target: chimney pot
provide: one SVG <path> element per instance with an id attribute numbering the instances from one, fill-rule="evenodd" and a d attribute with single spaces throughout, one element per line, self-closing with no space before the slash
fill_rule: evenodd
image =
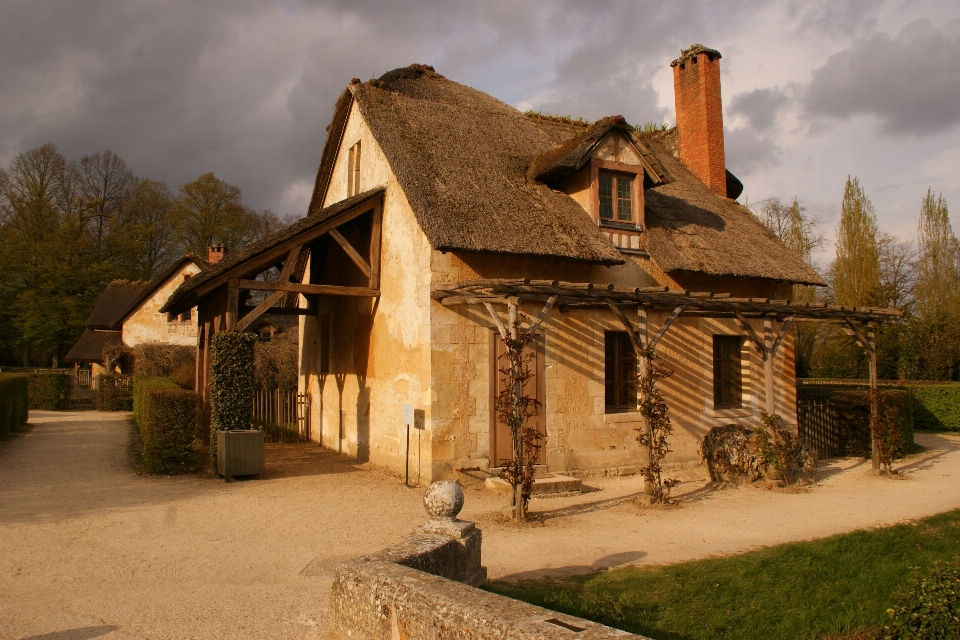
<path id="1" fill-rule="evenodd" d="M 673 68 L 679 151 L 681 160 L 687 168 L 719 195 L 726 197 L 727 193 L 719 62 L 721 53 L 700 44 L 696 44 L 681 52 L 681 56 L 670 64 Z"/>
<path id="2" fill-rule="evenodd" d="M 208 254 L 207 261 L 210 266 L 214 265 L 222 259 L 224 254 L 224 250 L 223 246 L 208 246 Z"/>

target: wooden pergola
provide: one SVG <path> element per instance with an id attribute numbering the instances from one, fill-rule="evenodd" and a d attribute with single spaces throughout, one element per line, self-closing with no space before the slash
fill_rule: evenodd
<path id="1" fill-rule="evenodd" d="M 879 415 L 876 394 L 878 381 L 875 336 L 879 323 L 903 316 L 901 310 L 891 308 L 855 307 L 759 298 L 738 298 L 724 293 L 694 292 L 663 287 L 621 288 L 611 285 L 523 279 L 477 279 L 448 284 L 435 284 L 431 296 L 445 306 L 482 304 L 486 309 L 504 339 L 516 331 L 518 317 L 525 316 L 530 322 L 527 333 L 534 332 L 552 309 L 609 308 L 625 327 L 636 354 L 640 376 L 646 373 L 647 357 L 655 353 L 658 343 L 679 316 L 733 319 L 743 331 L 752 345 L 764 360 L 766 414 L 777 414 L 774 373 L 774 360 L 789 327 L 795 322 L 836 323 L 857 342 L 869 360 L 872 419 Z M 654 331 L 649 325 L 648 313 L 653 310 L 670 312 L 665 321 Z M 524 301 L 543 303 L 542 311 L 535 318 L 519 311 Z M 493 305 L 507 306 L 508 326 L 504 325 Z M 763 331 L 761 336 L 747 319 L 763 319 Z M 872 456 L 874 468 L 879 468 L 878 450 L 875 442 Z M 636 328 L 627 314 L 636 313 Z M 781 323 L 778 331 L 774 331 L 774 322 Z M 638 405 L 644 400 L 638 396 Z"/>

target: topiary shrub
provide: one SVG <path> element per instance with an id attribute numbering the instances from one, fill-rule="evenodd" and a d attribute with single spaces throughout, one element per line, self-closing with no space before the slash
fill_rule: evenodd
<path id="1" fill-rule="evenodd" d="M 216 464 L 216 430 L 252 430 L 252 409 L 255 383 L 254 370 L 254 349 L 258 339 L 255 334 L 235 331 L 223 331 L 214 335 L 211 343 L 210 362 L 211 458 Z"/>
<path id="2" fill-rule="evenodd" d="M 178 473 L 195 469 L 200 463 L 200 412 L 201 404 L 199 396 L 191 391 L 184 390 L 166 377 L 136 378 L 134 390 L 135 420 L 141 438 L 141 455 L 144 468 L 151 473 Z"/>
<path id="3" fill-rule="evenodd" d="M 939 430 L 960 431 L 960 385 L 918 385 L 909 387 L 913 397 L 913 410 L 914 428 L 928 430 Z"/>
<path id="4" fill-rule="evenodd" d="M 935 640 L 953 638 L 960 638 L 960 557 L 948 562 L 936 561 L 926 577 L 914 579 L 902 593 L 896 606 L 886 611 L 891 617 L 891 622 L 885 627 L 882 637 L 886 640 Z"/>
<path id="5" fill-rule="evenodd" d="M 68 382 L 69 374 L 55 373 L 35 373 L 30 375 L 29 390 L 29 408 L 35 410 L 62 410 L 66 409 Z"/>
<path id="6" fill-rule="evenodd" d="M 13 374 L 0 374 L 0 435 L 5 435 L 20 429 L 26 425 L 28 419 L 29 397 L 29 379 L 27 375 Z"/>
<path id="7" fill-rule="evenodd" d="M 96 408 L 100 411 L 128 411 L 132 410 L 133 395 L 128 376 L 100 375 L 98 379 L 96 395 Z"/>
<path id="8" fill-rule="evenodd" d="M 196 355 L 196 347 L 169 344 L 160 342 L 146 342 L 135 346 L 132 350 L 134 361 L 134 375 L 148 377 L 168 377 L 182 366 L 189 365 L 192 369 L 195 365 Z"/>

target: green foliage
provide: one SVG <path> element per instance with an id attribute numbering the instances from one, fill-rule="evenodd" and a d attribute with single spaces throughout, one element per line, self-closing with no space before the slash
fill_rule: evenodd
<path id="1" fill-rule="evenodd" d="M 869 390 L 841 390 L 832 394 L 829 401 L 830 408 L 836 412 L 840 430 L 838 455 L 868 458 L 872 456 L 871 437 L 870 394 Z M 904 390 L 881 390 L 879 394 L 882 416 L 888 426 L 892 451 L 892 459 L 901 458 L 911 451 L 914 444 L 913 431 L 914 425 L 910 394 Z"/>
<path id="2" fill-rule="evenodd" d="M 179 386 L 184 389 L 191 390 L 195 389 L 195 365 L 191 364 L 183 364 L 169 374 L 169 378 Z"/>
<path id="3" fill-rule="evenodd" d="M 922 316 L 956 312 L 960 301 L 960 273 L 958 273 L 958 243 L 951 226 L 946 202 L 942 196 L 935 197 L 929 188 L 922 202 L 917 238 L 918 252 L 915 292 L 918 310 Z"/>
<path id="4" fill-rule="evenodd" d="M 254 348 L 258 340 L 256 335 L 248 332 L 222 331 L 215 334 L 211 342 L 210 360 L 211 458 L 216 465 L 216 430 L 246 430 L 254 428 L 252 422 L 252 409 L 255 386 L 254 367 Z"/>
<path id="5" fill-rule="evenodd" d="M 869 305 L 878 303 L 881 291 L 877 219 L 873 206 L 856 179 L 848 177 L 841 206 L 840 218 L 836 230 L 836 257 L 831 269 L 833 293 L 837 303 L 841 305 Z"/>
<path id="6" fill-rule="evenodd" d="M 535 581 L 488 582 L 484 589 L 661 640 L 704 640 L 717 638 L 814 640 L 828 636 L 859 637 L 846 635 L 856 630 L 876 629 L 891 619 L 886 611 L 912 576 L 923 573 L 938 560 L 953 560 L 960 545 L 960 509 L 911 523 L 833 536 L 822 540 L 787 544 L 725 558 L 715 558 L 664 566 L 630 567 L 570 578 Z"/>
<path id="7" fill-rule="evenodd" d="M 19 430 L 26 425 L 28 418 L 29 399 L 28 384 L 29 380 L 28 376 L 19 374 L 0 374 L 0 436 Z"/>
<path id="8" fill-rule="evenodd" d="M 935 640 L 960 638 L 960 556 L 948 562 L 937 560 L 928 575 L 912 580 L 910 584 L 901 594 L 896 607 L 887 610 L 892 620 L 884 629 L 883 638 L 891 640 Z"/>
<path id="9" fill-rule="evenodd" d="M 167 378 L 137 378 L 135 382 L 135 420 L 140 435 L 142 460 L 145 469 L 152 473 L 177 473 L 196 469 L 200 460 L 200 397 L 193 392 L 182 389 Z"/>
<path id="10" fill-rule="evenodd" d="M 937 430 L 960 431 L 960 385 L 951 384 L 941 385 L 918 385 L 909 387 L 913 400 L 913 419 L 914 428 L 926 430 Z"/>
<path id="11" fill-rule="evenodd" d="M 97 410 L 102 411 L 131 411 L 133 402 L 133 392 L 129 385 L 129 376 L 101 375 L 98 379 L 96 398 Z"/>
<path id="12" fill-rule="evenodd" d="M 60 410 L 65 409 L 64 403 L 66 403 L 69 374 L 53 373 L 35 373 L 30 375 L 29 393 L 30 401 L 30 409 L 37 410 Z"/>
<path id="13" fill-rule="evenodd" d="M 205 255 L 208 247 L 216 245 L 222 246 L 228 251 L 235 250 L 251 241 L 258 228 L 257 214 L 241 203 L 241 189 L 217 178 L 213 173 L 207 173 L 181 187 L 172 216 L 175 226 L 181 235 L 181 242 L 187 251 L 199 255 Z"/>
<path id="14" fill-rule="evenodd" d="M 960 314 L 949 312 L 945 310 L 937 310 L 911 317 L 904 325 L 901 343 L 899 364 L 901 372 L 905 378 L 912 380 L 929 380 L 960 381 Z"/>

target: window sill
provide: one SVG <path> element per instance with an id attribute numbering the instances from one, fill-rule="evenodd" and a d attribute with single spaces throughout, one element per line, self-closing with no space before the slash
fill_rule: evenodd
<path id="1" fill-rule="evenodd" d="M 633 411 L 618 413 L 604 413 L 604 423 L 608 424 L 613 423 L 634 423 L 643 421 L 643 417 L 638 411 Z"/>
<path id="2" fill-rule="evenodd" d="M 754 414 L 750 409 L 741 407 L 732 407 L 728 408 L 715 408 L 713 411 L 713 418 L 741 418 L 750 417 Z"/>
<path id="3" fill-rule="evenodd" d="M 621 230 L 638 231 L 638 232 L 643 230 L 641 226 L 631 222 L 620 222 L 612 220 L 600 219 L 598 224 L 602 228 L 611 228 Z"/>

